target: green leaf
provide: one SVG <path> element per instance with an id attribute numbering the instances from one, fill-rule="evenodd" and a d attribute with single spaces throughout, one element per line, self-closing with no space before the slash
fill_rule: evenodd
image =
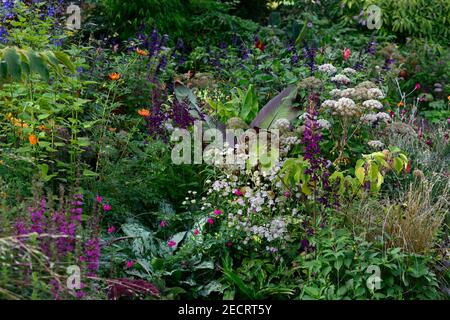
<path id="1" fill-rule="evenodd" d="M 295 86 L 289 86 L 265 105 L 251 123 L 249 127 L 258 127 L 264 129 L 270 129 L 270 128 L 276 120 L 281 119 L 294 120 L 300 113 L 300 108 L 293 107 L 293 102 L 297 96 L 298 91 Z"/>
<path id="2" fill-rule="evenodd" d="M 399 157 L 395 157 L 397 158 L 394 158 L 394 168 L 398 175 L 402 170 L 403 168 L 403 163 L 401 159 Z"/>
<path id="3" fill-rule="evenodd" d="M 54 54 L 60 63 L 67 67 L 70 71 L 75 72 L 75 67 L 68 57 L 68 55 L 63 52 L 57 51 L 55 51 Z"/>
<path id="4" fill-rule="evenodd" d="M 86 169 L 84 169 L 83 172 L 83 176 L 90 177 L 98 176 L 98 174 L 90 170 Z"/>
<path id="5" fill-rule="evenodd" d="M 49 71 L 43 59 L 39 57 L 38 56 L 35 52 L 28 50 L 27 49 L 26 54 L 28 57 L 30 65 L 30 68 L 31 72 L 35 72 L 39 74 L 44 81 L 48 81 L 49 77 Z"/>
<path id="6" fill-rule="evenodd" d="M 365 173 L 365 171 L 363 167 L 358 167 L 360 168 L 356 168 L 355 173 L 356 176 L 361 185 L 365 184 L 364 183 Z"/>
<path id="7" fill-rule="evenodd" d="M 319 299 L 320 297 L 320 289 L 316 287 L 314 287 L 306 286 L 308 287 L 304 287 L 304 292 L 308 295 L 316 299 Z"/>
<path id="8" fill-rule="evenodd" d="M 3 60 L 6 62 L 7 66 L 8 73 L 12 78 L 12 79 L 17 81 L 21 80 L 22 71 L 20 58 L 15 48 L 14 48 L 9 47 L 4 50 L 3 55 Z"/>

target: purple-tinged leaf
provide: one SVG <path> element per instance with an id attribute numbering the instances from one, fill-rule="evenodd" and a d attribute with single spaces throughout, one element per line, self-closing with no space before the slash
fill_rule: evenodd
<path id="1" fill-rule="evenodd" d="M 284 118 L 285 119 L 292 120 L 296 118 L 300 113 L 300 109 L 296 108 L 292 106 L 294 100 L 295 100 L 298 91 L 296 86 L 289 86 L 276 96 L 272 99 L 263 107 L 255 118 L 250 125 L 250 127 L 256 127 L 264 129 L 269 129 L 276 120 Z"/>

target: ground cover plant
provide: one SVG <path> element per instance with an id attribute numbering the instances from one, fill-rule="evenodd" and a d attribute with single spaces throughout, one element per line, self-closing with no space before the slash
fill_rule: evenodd
<path id="1" fill-rule="evenodd" d="M 308 0 L 276 1 L 164 1 L 142 0 L 129 5 L 122 1 L 100 0 L 77 3 L 60 0 L 0 0 L 0 298 L 65 300 L 128 299 L 160 300 L 173 299 L 233 300 L 374 299 L 450 299 L 449 211 L 450 207 L 450 93 L 449 2 L 445 0 L 428 1 Z"/>

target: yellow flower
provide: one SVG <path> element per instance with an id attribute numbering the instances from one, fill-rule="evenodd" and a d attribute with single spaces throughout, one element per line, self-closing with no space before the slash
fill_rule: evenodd
<path id="1" fill-rule="evenodd" d="M 403 107 L 404 106 L 404 102 L 402 101 L 401 101 L 396 105 L 399 107 Z"/>

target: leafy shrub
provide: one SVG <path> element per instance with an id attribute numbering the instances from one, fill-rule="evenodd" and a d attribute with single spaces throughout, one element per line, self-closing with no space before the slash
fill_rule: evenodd
<path id="1" fill-rule="evenodd" d="M 450 23 L 448 19 L 450 15 L 450 3 L 446 0 L 429 1 L 425 0 L 401 0 L 395 1 L 385 0 L 381 1 L 377 0 L 344 0 L 343 2 L 349 9 L 362 10 L 373 4 L 379 6 L 382 11 L 382 30 L 386 33 L 393 33 L 397 35 L 398 39 L 404 39 L 407 37 L 419 37 L 441 41 L 443 43 L 448 42 L 450 38 Z"/>
<path id="2" fill-rule="evenodd" d="M 172 165 L 171 153 L 168 145 L 160 141 L 154 141 L 145 145 L 139 142 L 131 142 L 128 156 L 114 160 L 108 160 L 103 163 L 98 181 L 93 181 L 91 189 L 109 199 L 111 204 L 114 209 L 113 213 L 116 221 L 123 222 L 129 217 L 135 216 L 148 223 L 155 223 L 160 203 L 165 201 L 178 207 L 189 190 L 195 190 L 199 188 L 202 178 L 197 169 L 186 165 Z"/>
<path id="3" fill-rule="evenodd" d="M 209 0 L 182 1 L 180 0 L 141 0 L 128 3 L 118 0 L 102 0 L 102 4 L 106 11 L 107 21 L 112 29 L 120 33 L 123 39 L 134 36 L 141 26 L 155 27 L 165 33 L 169 33 L 175 38 L 188 35 L 190 29 L 190 22 L 194 16 L 198 15 L 205 11 L 211 10 L 218 7 L 213 1 Z"/>

